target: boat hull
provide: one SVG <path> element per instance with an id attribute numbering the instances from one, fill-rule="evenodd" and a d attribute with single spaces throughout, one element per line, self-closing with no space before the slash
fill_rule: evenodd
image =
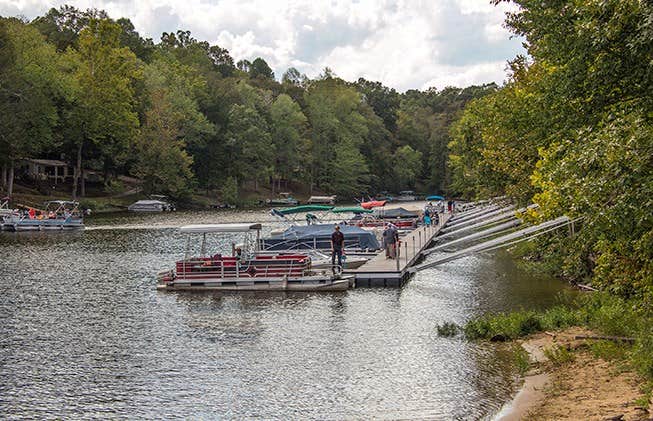
<path id="1" fill-rule="evenodd" d="M 279 291 L 316 292 L 344 291 L 353 286 L 353 276 L 343 276 L 335 279 L 328 276 L 309 276 L 311 277 L 291 278 L 215 278 L 193 279 L 177 279 L 166 282 L 161 282 L 157 285 L 157 289 L 165 291 Z"/>
<path id="2" fill-rule="evenodd" d="M 6 220 L 2 225 L 3 230 L 18 232 L 16 231 L 50 231 L 73 230 L 84 229 L 84 225 L 82 221 L 69 220 L 47 219 L 41 220 L 24 219 L 16 221 Z"/>

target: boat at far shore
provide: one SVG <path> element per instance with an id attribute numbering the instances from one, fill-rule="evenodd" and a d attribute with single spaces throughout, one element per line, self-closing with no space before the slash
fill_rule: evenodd
<path id="1" fill-rule="evenodd" d="M 316 204 L 331 205 L 335 205 L 336 200 L 336 196 L 335 195 L 331 195 L 329 196 L 310 196 L 308 200 L 307 201 L 308 204 Z"/>
<path id="2" fill-rule="evenodd" d="M 297 206 L 299 203 L 299 201 L 293 197 L 291 193 L 287 192 L 279 193 L 279 197 L 274 199 L 267 199 L 265 203 L 270 206 Z"/>
<path id="3" fill-rule="evenodd" d="M 167 201 L 167 197 L 162 195 L 149 195 L 150 199 L 140 200 L 128 206 L 128 210 L 134 212 L 153 212 L 174 211 L 176 210 L 173 204 Z"/>

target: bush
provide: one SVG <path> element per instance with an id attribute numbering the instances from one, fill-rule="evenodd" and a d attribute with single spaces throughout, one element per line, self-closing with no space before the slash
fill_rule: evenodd
<path id="1" fill-rule="evenodd" d="M 618 360 L 624 360 L 627 356 L 630 346 L 626 344 L 614 342 L 615 341 L 599 340 L 601 341 L 596 341 L 590 344 L 590 350 L 595 358 L 601 358 L 607 361 Z"/>
<path id="2" fill-rule="evenodd" d="M 463 329 L 466 337 L 469 339 L 489 339 L 500 340 L 513 339 L 531 334 L 542 329 L 540 318 L 536 313 L 532 312 L 521 311 L 507 314 L 503 313 L 488 316 L 473 320 L 467 323 Z"/>
<path id="3" fill-rule="evenodd" d="M 460 328 L 457 324 L 449 322 L 446 322 L 441 325 L 437 325 L 436 327 L 438 334 L 438 336 L 445 337 L 452 337 L 458 334 L 458 333 L 461 329 Z"/>
<path id="4" fill-rule="evenodd" d="M 111 180 L 113 181 L 109 181 L 109 183 L 105 185 L 104 189 L 105 193 L 106 193 L 110 195 L 116 195 L 122 193 L 126 191 L 126 187 L 122 181 L 118 180 Z"/>
<path id="5" fill-rule="evenodd" d="M 541 324 L 543 329 L 548 330 L 553 330 L 562 329 L 579 324 L 579 317 L 576 310 L 561 305 L 560 305 L 547 309 L 541 317 Z"/>

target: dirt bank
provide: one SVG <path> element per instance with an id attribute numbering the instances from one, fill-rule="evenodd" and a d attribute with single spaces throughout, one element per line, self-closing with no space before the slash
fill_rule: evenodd
<path id="1" fill-rule="evenodd" d="M 641 380 L 619 362 L 609 361 L 594 357 L 589 348 L 589 341 L 575 339 L 576 335 L 589 334 L 589 332 L 575 328 L 553 334 L 538 334 L 521 343 L 532 359 L 531 369 L 525 377 L 523 387 L 512 402 L 498 415 L 497 420 L 646 420 L 652 419 L 648 409 L 642 406 Z M 543 351 L 561 347 L 570 353 L 563 352 L 561 357 L 556 361 L 551 361 Z"/>

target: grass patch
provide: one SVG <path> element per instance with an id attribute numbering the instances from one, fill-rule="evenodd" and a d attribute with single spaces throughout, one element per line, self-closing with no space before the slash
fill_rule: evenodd
<path id="1" fill-rule="evenodd" d="M 631 347 L 623 343 L 619 343 L 612 341 L 601 340 L 593 342 L 589 345 L 589 350 L 595 358 L 601 358 L 607 361 L 622 361 L 627 358 Z"/>
<path id="2" fill-rule="evenodd" d="M 524 349 L 521 345 L 515 344 L 512 349 L 514 363 L 520 375 L 522 376 L 526 374 L 530 367 L 530 360 L 528 352 Z"/>
<path id="3" fill-rule="evenodd" d="M 545 348 L 543 351 L 545 356 L 555 365 L 558 366 L 566 364 L 572 362 L 575 358 L 574 354 L 570 350 L 565 347 L 555 345 L 549 348 Z"/>

